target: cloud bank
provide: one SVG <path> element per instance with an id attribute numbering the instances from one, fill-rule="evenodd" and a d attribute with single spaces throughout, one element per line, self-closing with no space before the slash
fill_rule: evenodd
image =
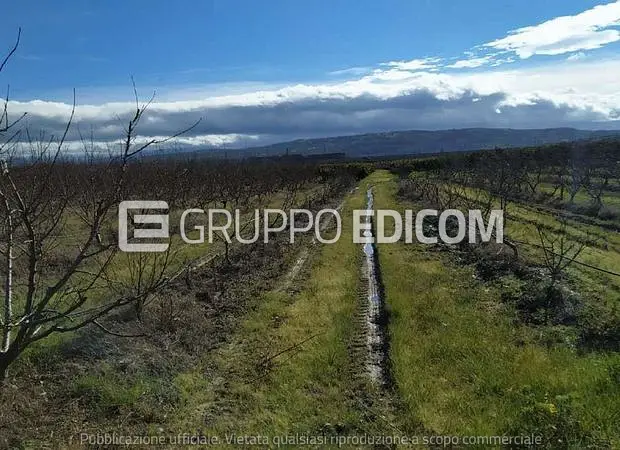
<path id="1" fill-rule="evenodd" d="M 181 96 L 182 100 L 153 102 L 145 115 L 139 131 L 142 139 L 173 134 L 201 118 L 201 123 L 178 141 L 180 145 L 206 147 L 244 147 L 298 138 L 406 129 L 433 129 L 471 127 L 537 128 L 563 126 L 620 129 L 620 56 L 597 59 L 588 58 L 587 52 L 620 39 L 620 33 L 614 28 L 620 24 L 620 1 L 590 9 L 574 16 L 559 17 L 540 24 L 511 31 L 504 37 L 466 51 L 463 57 L 446 60 L 434 57 L 380 63 L 374 68 L 339 69 L 330 75 L 346 76 L 345 80 L 256 88 L 240 93 L 221 95 L 214 93 L 204 96 Z M 122 134 L 124 126 L 136 107 L 132 101 L 111 103 L 79 105 L 69 139 L 74 146 L 80 135 L 93 135 L 100 144 L 116 142 Z M 71 104 L 34 100 L 25 102 L 11 101 L 9 107 L 12 115 L 28 112 L 27 123 L 31 130 L 43 129 L 49 134 L 60 135 L 71 112 Z M 563 54 L 569 55 L 526 67 L 513 63 L 514 59 L 528 59 L 537 55 L 549 57 Z"/>

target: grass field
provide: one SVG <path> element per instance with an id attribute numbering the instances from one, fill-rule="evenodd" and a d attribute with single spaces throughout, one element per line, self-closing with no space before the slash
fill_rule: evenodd
<path id="1" fill-rule="evenodd" d="M 17 439 L 25 448 L 64 441 L 82 431 L 93 433 L 117 430 L 136 435 L 180 435 L 187 433 L 218 437 L 220 444 L 245 436 L 304 436 L 336 449 L 338 437 L 364 435 L 455 436 L 540 435 L 547 447 L 620 446 L 620 356 L 614 351 L 580 346 L 578 337 L 586 331 L 604 334 L 612 329 L 620 284 L 617 278 L 573 265 L 562 281 L 579 296 L 583 313 L 574 324 L 525 321 L 518 299 L 529 294 L 533 283 L 507 271 L 488 278 L 480 275 L 476 261 L 465 258 L 459 249 L 401 242 L 377 245 L 383 300 L 386 312 L 388 384 L 380 387 L 369 378 L 365 361 L 365 325 L 359 318 L 363 301 L 362 246 L 352 241 L 352 210 L 365 208 L 367 188 L 372 187 L 375 208 L 416 211 L 425 205 L 399 196 L 399 178 L 380 169 L 363 180 L 341 205 L 342 235 L 336 244 L 321 245 L 306 238 L 293 247 L 284 243 L 235 252 L 232 268 L 206 267 L 197 272 L 191 286 L 180 283 L 162 295 L 171 309 L 149 310 L 150 336 L 135 341 L 89 334 L 49 340 L 32 350 L 19 366 L 20 374 L 42 381 L 25 392 L 9 392 L 14 421 L 2 425 L 13 432 L 27 416 L 37 423 L 38 433 Z M 570 239 L 588 241 L 589 245 L 579 259 L 613 271 L 618 260 L 619 238 L 596 222 L 583 223 L 577 215 L 567 223 Z M 552 210 L 510 202 L 506 236 L 522 241 L 536 240 L 536 223 L 555 231 L 557 226 Z M 522 264 L 537 267 L 541 255 L 534 246 L 521 252 Z M 44 396 L 52 415 L 35 417 Z M 71 381 L 69 391 L 52 389 L 65 377 Z M 59 430 L 57 437 L 49 437 L 50 430 Z M 160 323 L 161 314 L 171 315 Z"/>
<path id="2" fill-rule="evenodd" d="M 568 347 L 549 348 L 538 343 L 537 330 L 515 322 L 515 311 L 501 301 L 502 294 L 513 280 L 509 277 L 488 282 L 479 281 L 472 267 L 459 265 L 449 254 L 430 252 L 421 244 L 402 243 L 379 245 L 386 300 L 390 316 L 391 354 L 397 391 L 407 406 L 404 420 L 421 420 L 425 427 L 439 434 L 482 435 L 541 433 L 552 446 L 570 443 L 578 448 L 593 443 L 619 445 L 620 390 L 617 377 L 620 359 L 616 354 L 580 354 Z M 375 184 L 376 207 L 400 210 L 420 206 L 396 200 L 397 183 L 393 176 L 384 173 L 371 176 Z M 515 224 L 507 229 L 511 237 L 520 227 Z"/>
<path id="3" fill-rule="evenodd" d="M 357 332 L 354 320 L 358 301 L 357 288 L 359 273 L 360 248 L 351 239 L 351 209 L 361 209 L 365 199 L 364 182 L 348 199 L 342 208 L 343 235 L 337 244 L 313 248 L 309 268 L 296 293 L 290 293 L 275 289 L 262 295 L 257 309 L 244 320 L 231 342 L 216 352 L 215 360 L 209 359 L 195 372 L 184 375 L 178 380 L 187 386 L 188 397 L 192 398 L 177 425 L 181 430 L 202 425 L 211 433 L 223 435 L 243 430 L 251 434 L 276 435 L 299 433 L 314 435 L 352 434 L 386 429 L 387 425 L 378 419 L 381 409 L 374 411 L 365 398 L 361 385 L 366 386 L 360 363 L 351 358 L 350 349 L 352 339 Z M 209 379 L 202 378 L 206 372 Z"/>

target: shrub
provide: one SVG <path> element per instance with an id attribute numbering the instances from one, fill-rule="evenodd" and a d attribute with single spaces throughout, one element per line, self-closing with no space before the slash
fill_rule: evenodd
<path id="1" fill-rule="evenodd" d="M 598 217 L 603 220 L 615 220 L 619 218 L 620 218 L 620 210 L 617 208 L 607 206 L 603 206 L 598 212 Z"/>
<path id="2" fill-rule="evenodd" d="M 580 342 L 583 346 L 590 349 L 595 349 L 616 351 L 620 351 L 620 305 L 616 302 L 607 304 L 591 302 L 583 310 L 579 316 L 579 322 L 581 330 Z"/>
<path id="3" fill-rule="evenodd" d="M 571 397 L 567 395 L 557 395 L 552 397 L 547 394 L 540 400 L 531 393 L 518 419 L 505 434 L 512 435 L 530 435 L 541 436 L 543 440 L 543 448 L 595 448 L 609 448 L 609 443 L 600 441 L 588 431 L 584 429 L 573 410 Z"/>
<path id="4" fill-rule="evenodd" d="M 576 294 L 556 283 L 546 281 L 544 282 L 532 282 L 525 288 L 524 293 L 516 302 L 516 306 L 525 321 L 537 324 L 560 325 L 564 325 L 575 324 L 577 313 L 581 303 L 580 299 Z"/>

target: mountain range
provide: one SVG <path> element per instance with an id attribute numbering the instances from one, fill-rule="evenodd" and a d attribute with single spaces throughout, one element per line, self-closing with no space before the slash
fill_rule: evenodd
<path id="1" fill-rule="evenodd" d="M 620 138 L 620 130 L 580 130 L 572 128 L 523 129 L 469 128 L 467 129 L 452 129 L 432 131 L 422 130 L 398 131 L 345 136 L 306 139 L 302 139 L 240 150 L 248 156 L 269 156 L 287 154 L 299 154 L 308 155 L 326 153 L 345 153 L 347 157 L 356 157 L 391 156 L 432 153 L 480 150 L 498 148 L 523 147 L 582 140 L 592 140 L 615 136 Z"/>
<path id="2" fill-rule="evenodd" d="M 160 149 L 150 153 L 150 157 L 191 155 L 197 157 L 231 158 L 270 157 L 289 155 L 332 155 L 336 154 L 350 158 L 361 158 L 386 156 L 395 157 L 409 155 L 482 150 L 486 149 L 526 147 L 583 140 L 594 140 L 613 137 L 620 137 L 620 130 L 583 130 L 571 128 L 525 129 L 494 128 L 469 128 L 465 129 L 423 130 L 398 131 L 329 137 L 301 139 L 248 148 L 215 148 L 177 147 L 167 150 Z"/>

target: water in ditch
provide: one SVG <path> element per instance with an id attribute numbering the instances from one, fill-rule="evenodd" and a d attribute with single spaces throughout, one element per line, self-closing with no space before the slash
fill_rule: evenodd
<path id="1" fill-rule="evenodd" d="M 374 382 L 383 385 L 386 381 L 386 346 L 384 318 L 384 307 L 380 287 L 376 246 L 372 243 L 365 243 L 363 248 L 365 256 L 363 267 L 364 278 L 367 284 L 366 288 L 367 292 L 363 309 L 365 314 L 367 356 L 367 370 L 370 377 Z M 374 207 L 374 200 L 372 186 L 367 190 L 367 210 L 370 214 Z M 371 223 L 371 229 L 364 231 L 364 237 L 373 237 L 371 215 L 366 215 L 366 223 Z"/>

